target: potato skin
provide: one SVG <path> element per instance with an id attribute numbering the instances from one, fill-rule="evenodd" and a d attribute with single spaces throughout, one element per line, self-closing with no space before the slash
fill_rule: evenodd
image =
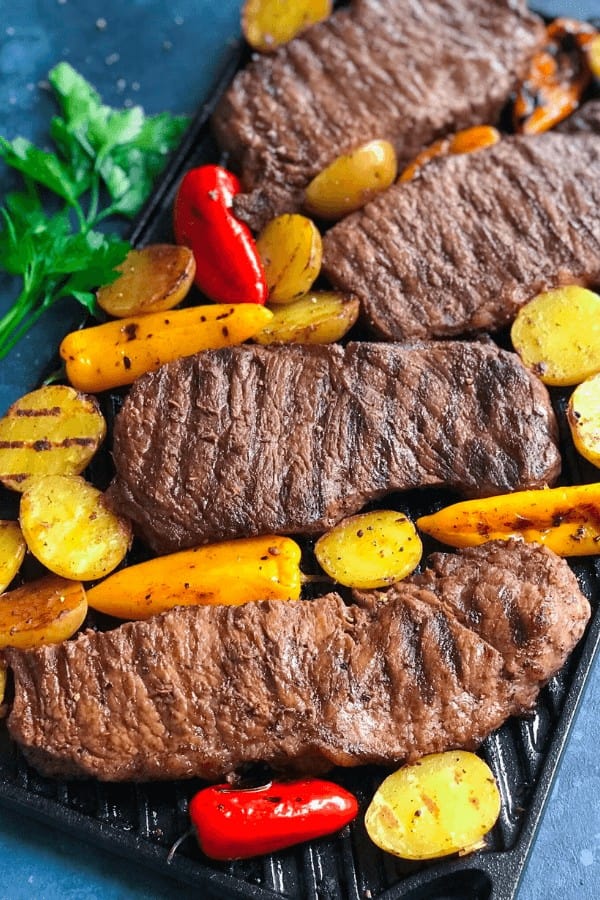
<path id="1" fill-rule="evenodd" d="M 87 613 L 87 602 L 83 585 L 78 582 L 51 575 L 29 583 L 3 595 L 0 599 L 0 648 L 11 646 L 23 649 L 27 649 L 65 641 L 76 632 L 83 622 Z"/>
<path id="2" fill-rule="evenodd" d="M 277 217 L 267 224 L 259 236 L 257 242 L 257 248 L 261 257 L 269 290 L 268 302 L 272 304 L 283 304 L 288 303 L 307 293 L 320 273 L 322 258 L 322 241 L 320 233 L 312 221 L 304 216 L 296 214 L 285 214 Z"/>
<path id="3" fill-rule="evenodd" d="M 6 589 L 18 572 L 25 556 L 26 544 L 18 523 L 14 521 L 0 520 L 0 593 Z"/>
<path id="4" fill-rule="evenodd" d="M 195 258 L 190 248 L 183 246 L 167 244 L 153 244 L 140 249 L 131 250 L 124 261 L 118 268 L 121 274 L 114 282 L 99 289 L 97 293 L 97 301 L 100 307 L 110 315 L 121 318 L 163 311 L 171 309 L 183 301 L 192 286 L 196 270 Z"/>
<path id="5" fill-rule="evenodd" d="M 261 344 L 268 344 L 276 342 L 288 343 L 324 344 L 339 341 L 357 321 L 360 310 L 360 303 L 358 298 L 338 292 L 312 292 L 292 302 L 273 308 L 273 317 L 263 330 L 254 336 L 253 340 Z"/>
<path id="6" fill-rule="evenodd" d="M 493 774 L 485 762 L 473 753 L 458 750 L 427 755 L 412 765 L 407 765 L 385 779 L 374 796 L 365 816 L 365 826 L 371 840 L 383 850 L 404 859 L 421 860 L 437 858 L 458 852 L 463 854 L 484 846 L 483 837 L 494 825 L 499 815 L 501 803 L 500 796 Z"/>
<path id="7" fill-rule="evenodd" d="M 395 181 L 397 174 L 397 161 L 395 149 L 387 140 L 373 140 L 358 147 L 351 152 L 337 158 L 311 181 L 305 191 L 304 206 L 308 213 L 324 219 L 335 220 L 362 207 L 379 193 L 387 189 Z"/>

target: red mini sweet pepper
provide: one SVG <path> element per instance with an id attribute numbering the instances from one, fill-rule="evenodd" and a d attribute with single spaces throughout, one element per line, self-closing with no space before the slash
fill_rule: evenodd
<path id="1" fill-rule="evenodd" d="M 203 293 L 216 302 L 225 303 L 247 302 L 265 304 L 268 292 L 264 270 L 253 236 L 248 227 L 234 216 L 232 208 L 234 196 L 241 192 L 241 184 L 235 175 L 219 165 L 205 165 L 188 171 L 182 179 L 174 204 L 174 230 L 177 243 L 191 247 L 196 263 L 195 282 Z"/>
<path id="2" fill-rule="evenodd" d="M 209 857 L 221 860 L 245 858 L 270 853 L 295 844 L 335 832 L 354 819 L 358 812 L 357 798 L 333 782 L 312 778 L 305 778 L 292 781 L 273 782 L 265 786 L 249 789 L 237 789 L 225 784 L 209 787 L 198 792 L 190 801 L 189 812 L 201 849 Z"/>

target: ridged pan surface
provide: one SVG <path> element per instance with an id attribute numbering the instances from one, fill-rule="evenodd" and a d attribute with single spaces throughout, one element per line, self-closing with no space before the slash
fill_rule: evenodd
<path id="1" fill-rule="evenodd" d="M 480 751 L 493 770 L 502 794 L 502 813 L 496 826 L 488 837 L 486 849 L 465 857 L 426 863 L 408 863 L 379 851 L 366 836 L 361 816 L 339 835 L 254 860 L 221 864 L 205 859 L 190 836 L 169 861 L 169 849 L 188 828 L 187 803 L 201 782 L 108 785 L 94 782 L 59 782 L 40 777 L 25 762 L 0 725 L 0 803 L 22 811 L 200 889 L 205 898 L 288 898 L 292 900 L 482 900 L 507 900 L 513 896 L 546 799 L 600 639 L 600 558 L 573 565 L 581 586 L 593 607 L 592 619 L 586 633 L 563 670 L 542 690 L 533 716 L 511 720 L 486 740 Z M 220 160 L 218 151 L 209 134 L 208 119 L 215 101 L 244 59 L 243 51 L 235 47 L 209 103 L 202 108 L 133 232 L 134 243 L 141 244 L 171 239 L 171 211 L 174 192 L 183 171 L 193 166 Z M 565 392 L 555 391 L 552 398 L 562 426 L 563 483 L 580 483 L 598 478 L 576 454 L 564 423 Z M 363 813 L 383 774 L 379 769 L 363 768 L 355 770 L 336 770 L 334 778 L 358 796 Z M 448 500 L 440 491 L 413 493 L 397 498 L 403 510 L 417 517 Z M 109 453 L 94 461 L 89 477 L 103 487 L 111 476 Z M 15 495 L 0 494 L 0 516 L 15 514 Z M 110 426 L 121 397 L 103 397 L 103 407 Z M 101 627 L 107 623 L 90 619 L 87 623 Z"/>

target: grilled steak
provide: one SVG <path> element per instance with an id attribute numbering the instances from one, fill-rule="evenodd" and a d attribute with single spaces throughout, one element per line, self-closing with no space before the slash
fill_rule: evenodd
<path id="1" fill-rule="evenodd" d="M 337 225 L 324 236 L 324 271 L 334 286 L 351 290 L 360 297 L 364 318 L 374 333 L 387 340 L 444 337 L 482 330 L 495 330 L 510 322 L 520 307 L 539 292 L 566 283 L 598 283 L 600 279 L 600 139 L 594 135 L 567 136 L 553 133 L 533 138 L 511 138 L 478 153 L 441 159 L 424 168 L 414 182 L 394 186 L 383 195 Z"/>
<path id="2" fill-rule="evenodd" d="M 89 632 L 70 642 L 29 651 L 5 650 L 3 656 L 14 672 L 15 696 L 8 729 L 31 763 L 44 774 L 65 777 L 93 776 L 106 781 L 203 777 L 214 779 L 249 762 L 261 760 L 281 769 L 318 773 L 335 765 L 390 764 L 455 747 L 473 748 L 510 715 L 530 708 L 541 685 L 559 669 L 582 634 L 591 610 L 566 562 L 540 546 L 494 543 L 452 555 L 438 555 L 426 574 L 397 585 L 366 606 L 346 606 L 335 593 L 314 601 L 249 603 L 241 607 L 181 607 L 145 622 L 127 623 L 109 633 Z"/>
<path id="3" fill-rule="evenodd" d="M 583 132 L 588 132 L 600 134 L 600 100 L 591 100 L 585 104 L 572 115 L 563 121 L 557 126 L 556 131 L 565 134 L 577 134 Z"/>
<path id="4" fill-rule="evenodd" d="M 423 486 L 444 485 L 470 495 L 490 494 L 552 483 L 560 468 L 555 419 L 544 386 L 520 364 L 518 358 L 490 344 L 449 342 L 402 346 L 364 343 L 339 346 L 242 347 L 202 353 L 173 363 L 136 382 L 115 422 L 113 453 L 118 476 L 109 494 L 115 509 L 129 516 L 155 552 L 168 552 L 215 540 L 268 533 L 315 533 L 389 492 Z"/>
<path id="5" fill-rule="evenodd" d="M 529 59 L 544 38 L 539 19 L 528 13 L 522 0 L 424 0 L 355 0 L 350 9 L 343 9 L 275 53 L 255 59 L 235 79 L 216 112 L 214 126 L 219 143 L 238 162 L 245 187 L 251 193 L 236 200 L 236 212 L 257 229 L 275 214 L 300 209 L 308 182 L 337 156 L 371 139 L 386 138 L 396 146 L 402 164 L 408 161 L 426 144 L 454 129 L 495 120 L 513 88 L 525 73 Z"/>

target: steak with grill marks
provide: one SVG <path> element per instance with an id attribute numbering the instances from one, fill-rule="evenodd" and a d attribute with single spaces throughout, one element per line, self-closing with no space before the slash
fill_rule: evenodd
<path id="1" fill-rule="evenodd" d="M 490 344 L 442 342 L 409 346 L 363 343 L 335 346 L 240 347 L 208 352 L 176 361 L 136 382 L 115 421 L 113 453 L 117 476 L 108 494 L 113 507 L 133 520 L 139 533 L 157 553 L 169 552 L 215 540 L 272 533 L 317 533 L 390 491 L 443 485 L 473 496 L 542 486 L 555 480 L 560 467 L 556 423 L 546 389 L 514 356 Z"/>
<path id="2" fill-rule="evenodd" d="M 215 779 L 247 763 L 263 761 L 278 769 L 317 773 L 336 765 L 392 764 L 451 748 L 474 748 L 510 715 L 530 708 L 541 686 L 559 669 L 582 634 L 591 610 L 566 562 L 542 547 L 509 541 L 435 557 L 432 568 L 382 594 L 373 592 L 367 604 L 346 606 L 335 593 L 314 601 L 249 603 L 240 607 L 181 607 L 145 622 L 128 623 L 108 633 L 87 632 L 73 641 L 29 651 L 5 650 L 2 655 L 15 674 L 15 698 L 8 722 L 10 734 L 42 774 L 64 777 L 92 776 L 107 781 L 200 777 Z"/>
<path id="3" fill-rule="evenodd" d="M 568 283 L 597 284 L 600 280 L 600 138 L 594 134 L 564 135 L 552 133 L 534 137 L 509 138 L 481 152 L 435 160 L 423 169 L 413 182 L 397 184 L 362 209 L 335 226 L 325 235 L 323 270 L 335 287 L 359 295 L 364 318 L 373 333 L 387 340 L 407 340 L 458 335 L 481 330 L 497 330 L 511 321 L 520 307 L 538 293 Z"/>
<path id="4" fill-rule="evenodd" d="M 355 0 L 348 9 L 343 9 L 272 54 L 254 59 L 235 79 L 217 109 L 213 125 L 220 144 L 239 165 L 246 190 L 252 192 L 235 200 L 236 213 L 258 229 L 275 215 L 300 209 L 308 182 L 338 156 L 371 139 L 387 139 L 396 146 L 401 165 L 409 161 L 422 147 L 452 130 L 496 120 L 509 95 L 527 71 L 529 59 L 543 41 L 544 33 L 539 19 L 528 12 L 523 0 L 424 0 Z"/>

